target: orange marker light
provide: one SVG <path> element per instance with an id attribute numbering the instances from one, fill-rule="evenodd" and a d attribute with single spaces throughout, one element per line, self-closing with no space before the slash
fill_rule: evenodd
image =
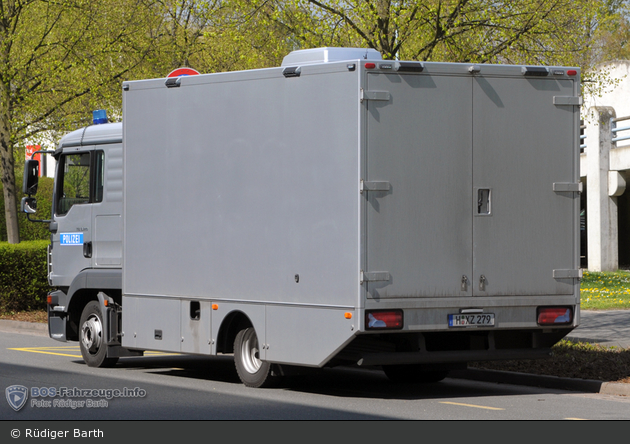
<path id="1" fill-rule="evenodd" d="M 344 315 L 346 319 L 350 319 L 352 318 L 352 314 L 351 312 L 348 312 L 344 313 Z"/>
<path id="2" fill-rule="evenodd" d="M 218 308 L 218 304 L 212 304 L 212 308 L 213 310 L 217 310 Z"/>

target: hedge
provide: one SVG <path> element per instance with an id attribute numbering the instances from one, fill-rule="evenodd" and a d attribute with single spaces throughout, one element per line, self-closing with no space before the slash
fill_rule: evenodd
<path id="1" fill-rule="evenodd" d="M 5 242 L 0 242 L 0 313 L 46 309 L 46 296 L 50 289 L 47 279 L 47 247 L 50 241 L 34 241 L 22 242 L 18 244 L 9 244 Z"/>

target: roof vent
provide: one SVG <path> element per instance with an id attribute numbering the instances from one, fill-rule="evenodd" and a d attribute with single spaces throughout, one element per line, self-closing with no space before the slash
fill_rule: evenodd
<path id="1" fill-rule="evenodd" d="M 325 47 L 321 48 L 316 48 L 293 51 L 283 58 L 282 66 L 297 66 L 311 64 L 317 64 L 361 59 L 374 60 L 382 60 L 382 56 L 377 50 L 370 48 L 346 48 Z"/>

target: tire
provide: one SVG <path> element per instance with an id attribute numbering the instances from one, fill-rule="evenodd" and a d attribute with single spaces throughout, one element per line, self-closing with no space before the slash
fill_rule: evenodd
<path id="1" fill-rule="evenodd" d="M 79 337 L 80 350 L 84 361 L 89 367 L 111 367 L 117 363 L 118 358 L 107 358 L 107 345 L 103 333 L 103 322 L 99 304 L 97 301 L 91 301 L 85 307 L 80 318 Z"/>
<path id="2" fill-rule="evenodd" d="M 448 376 L 448 370 L 427 370 L 421 365 L 412 364 L 410 365 L 388 365 L 382 367 L 389 380 L 396 383 L 436 383 L 441 381 Z"/>
<path id="3" fill-rule="evenodd" d="M 256 333 L 253 327 L 249 327 L 238 332 L 234 342 L 234 360 L 237 373 L 242 383 L 247 387 L 260 388 L 273 386 L 277 381 L 277 377 L 272 376 L 272 367 L 270 363 L 259 359 L 259 345 Z"/>

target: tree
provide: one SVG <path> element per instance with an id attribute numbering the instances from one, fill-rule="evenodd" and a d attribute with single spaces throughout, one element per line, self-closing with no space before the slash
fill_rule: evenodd
<path id="1" fill-rule="evenodd" d="M 192 67 L 203 73 L 220 72 L 276 66 L 286 52 L 286 48 L 283 44 L 284 37 L 282 29 L 263 15 L 252 13 L 251 4 L 236 0 L 158 0 L 153 7 L 153 13 L 156 19 L 151 23 L 150 34 L 156 38 L 155 56 L 152 60 L 152 69 L 155 76 L 163 76 L 171 70 L 184 66 Z"/>
<path id="2" fill-rule="evenodd" d="M 96 2 L 85 0 L 0 0 L 0 159 L 8 242 L 19 243 L 19 236 L 15 182 L 15 150 L 44 131 L 61 131 L 85 123 L 91 109 L 120 101 L 119 83 L 149 55 L 153 40 L 145 33 L 147 19 L 151 19 L 151 5 L 143 0 L 103 0 Z"/>
<path id="3" fill-rule="evenodd" d="M 483 0 L 299 0 L 282 1 L 274 0 L 242 0 L 241 5 L 249 7 L 252 16 L 260 15 L 282 27 L 295 41 L 299 47 L 326 46 L 332 45 L 369 47 L 378 50 L 385 59 L 429 60 L 478 63 L 521 63 L 558 64 L 570 61 L 581 61 L 589 51 L 595 17 L 602 12 L 602 4 L 607 0 L 521 0 L 517 2 L 510 0 L 497 1 Z"/>

